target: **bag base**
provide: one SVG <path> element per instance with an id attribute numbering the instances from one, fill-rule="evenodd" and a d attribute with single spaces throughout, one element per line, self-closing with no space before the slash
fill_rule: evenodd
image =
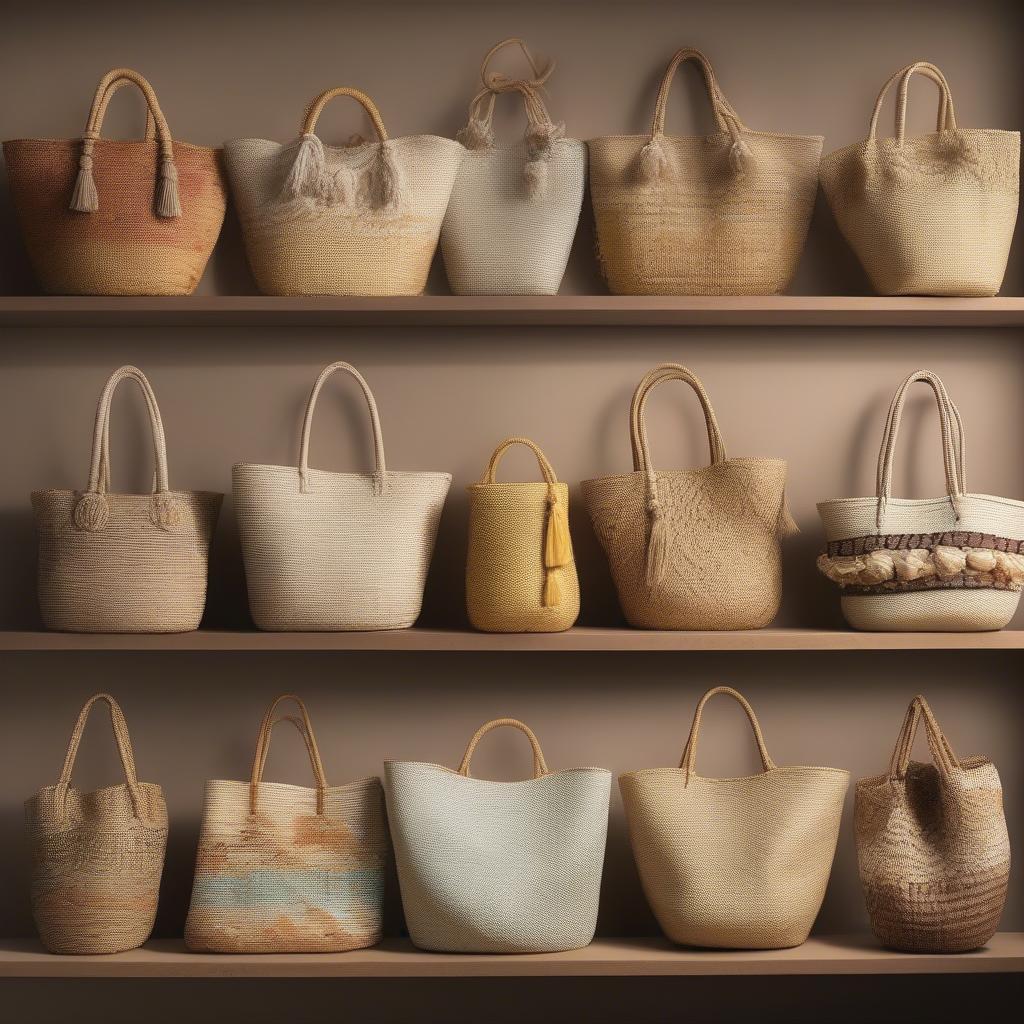
<path id="1" fill-rule="evenodd" d="M 992 589 L 949 589 L 872 595 L 842 596 L 841 603 L 843 615 L 851 628 L 867 631 L 940 631 L 963 632 L 1000 630 L 1009 623 L 1016 611 L 1020 596 L 1020 592 Z"/>

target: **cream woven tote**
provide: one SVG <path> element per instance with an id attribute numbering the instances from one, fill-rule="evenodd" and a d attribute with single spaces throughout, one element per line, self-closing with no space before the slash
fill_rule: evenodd
<path id="1" fill-rule="evenodd" d="M 911 952 L 961 953 L 981 947 L 995 934 L 1007 895 L 1010 853 L 999 774 L 990 760 L 980 757 L 958 759 L 922 695 L 911 701 L 887 774 L 859 781 L 856 787 L 855 828 L 860 875 L 872 927 L 880 942 L 888 947 Z M 917 725 L 923 719 L 934 764 L 924 764 L 910 761 Z"/>
<path id="2" fill-rule="evenodd" d="M 649 135 L 605 137 L 589 140 L 590 180 L 600 262 L 610 290 L 615 294 L 708 295 L 774 294 L 785 290 L 794 274 L 804 245 L 815 198 L 822 138 L 768 133 L 748 129 L 721 92 L 708 59 L 695 48 L 683 48 L 672 57 L 662 82 Z M 711 136 L 678 137 L 664 134 L 668 94 L 678 65 L 691 59 L 702 69 L 718 132 Z"/>
<path id="3" fill-rule="evenodd" d="M 484 87 L 471 102 L 468 123 L 458 137 L 467 149 L 447 209 L 441 235 L 441 248 L 451 288 L 458 295 L 540 295 L 557 293 L 566 268 L 581 210 L 586 174 L 586 148 L 582 142 L 565 137 L 565 124 L 554 124 L 538 91 L 553 69 L 553 61 L 541 72 L 521 39 L 508 39 L 496 45 L 488 54 L 480 71 Z M 522 96 L 528 126 L 523 142 L 510 146 L 496 146 L 492 124 L 495 99 L 498 93 L 514 93 Z M 531 80 L 513 80 L 487 70 L 490 59 L 503 47 L 518 43 L 522 48 L 536 76 Z"/>
<path id="4" fill-rule="evenodd" d="M 679 769 L 649 769 L 628 773 L 619 779 L 631 842 L 646 897 L 662 929 L 673 942 L 700 947 L 766 949 L 793 947 L 806 940 L 824 898 L 836 846 L 849 773 L 831 768 L 776 765 L 770 758 L 755 713 L 740 693 L 725 685 L 710 689 L 699 701 Z M 764 771 L 754 776 L 728 779 L 700 777 L 694 769 L 702 713 L 708 700 L 718 694 L 728 694 L 742 705 L 753 729 Z"/>
<path id="5" fill-rule="evenodd" d="M 512 953 L 556 952 L 588 946 L 595 931 L 608 818 L 611 773 L 603 769 L 583 768 L 549 772 L 536 735 L 524 724 L 513 719 L 497 719 L 482 726 L 472 738 L 457 772 L 434 763 L 385 762 L 387 805 L 407 926 L 414 944 L 423 949 L 447 952 Z M 525 732 L 533 748 L 533 779 L 516 782 L 495 782 L 470 778 L 470 762 L 477 743 L 488 731 L 508 725 Z"/>
<path id="6" fill-rule="evenodd" d="M 967 492 L 965 443 L 962 418 L 939 377 L 930 371 L 917 370 L 905 379 L 892 400 L 879 454 L 875 496 L 827 500 L 817 505 L 827 544 L 817 563 L 821 572 L 841 588 L 843 615 L 852 627 L 867 630 L 910 631 L 969 631 L 1001 629 L 1011 620 L 1017 608 L 1024 579 L 1024 501 Z M 946 496 L 924 499 L 892 498 L 893 459 L 907 390 L 916 382 L 926 383 L 934 391 L 939 411 L 947 492 Z"/>
<path id="7" fill-rule="evenodd" d="M 677 364 L 663 364 L 650 371 L 637 386 L 630 409 L 634 472 L 584 481 L 581 489 L 597 535 L 607 555 L 622 609 L 632 627 L 658 629 L 722 630 L 761 628 L 771 622 L 779 609 L 782 581 L 779 536 L 794 529 L 784 498 L 786 462 L 772 459 L 728 458 L 715 415 L 703 385 L 691 371 Z M 651 389 L 672 379 L 690 384 L 701 403 L 708 429 L 711 465 L 693 470 L 657 471 L 652 465 L 643 413 Z"/>
<path id="8" fill-rule="evenodd" d="M 569 530 L 567 485 L 558 481 L 548 459 L 537 445 L 525 437 L 508 438 L 495 449 L 482 480 L 468 488 L 470 500 L 466 590 L 468 616 L 475 629 L 492 632 L 554 632 L 569 629 L 578 617 L 580 601 L 579 586 Z M 498 483 L 495 478 L 498 465 L 507 448 L 520 443 L 535 453 L 544 482 Z"/>
<path id="9" fill-rule="evenodd" d="M 95 423 L 89 480 L 85 491 L 49 490 L 33 492 L 31 497 L 38 540 L 38 598 L 46 629 L 76 632 L 170 633 L 197 630 L 203 613 L 207 587 L 209 545 L 223 496 L 217 493 L 172 491 L 169 486 L 166 447 L 162 421 L 153 390 L 141 369 L 124 365 L 110 376 L 100 397 Z M 110 493 L 109 432 L 110 403 L 118 385 L 125 380 L 135 380 L 144 395 L 150 418 L 155 466 L 153 493 L 143 494 Z"/>
<path id="10" fill-rule="evenodd" d="M 425 583 L 440 518 L 451 480 L 450 473 L 387 470 L 378 410 L 368 383 L 349 363 L 335 362 L 322 369 L 310 394 L 302 426 L 298 467 L 240 464 L 233 467 L 233 492 L 243 551 L 251 612 L 258 627 L 265 630 L 324 631 L 399 629 L 411 626 L 420 614 Z M 322 385 L 338 369 L 350 374 L 360 385 L 370 414 L 375 446 L 374 473 L 337 473 L 308 468 L 308 454 L 314 411 Z"/>
<path id="11" fill-rule="evenodd" d="M 381 941 L 383 884 L 390 852 L 381 782 L 376 776 L 341 786 L 328 786 L 308 712 L 301 698 L 284 694 L 274 699 L 261 722 L 250 782 L 213 780 L 207 783 L 192 898 L 185 931 L 186 946 L 192 951 L 231 953 L 302 953 L 337 952 L 368 947 Z M 301 717 L 281 719 L 294 723 L 305 741 L 317 787 L 313 788 L 262 781 L 277 708 L 286 701 L 297 703 Z"/>
<path id="12" fill-rule="evenodd" d="M 1001 287 L 1018 212 L 1020 136 L 1018 132 L 958 128 L 948 83 L 936 65 L 917 61 L 895 73 L 881 90 L 872 113 L 868 138 L 824 157 L 821 164 L 821 183 L 840 228 L 879 294 L 887 295 L 993 296 Z M 936 132 L 908 140 L 905 126 L 908 86 L 915 72 L 936 82 L 940 95 Z M 899 80 L 895 139 L 878 139 L 877 130 L 882 103 L 891 86 Z"/>
<path id="13" fill-rule="evenodd" d="M 52 294 L 135 295 L 188 295 L 196 288 L 219 235 L 227 203 L 219 150 L 174 141 L 149 81 L 133 70 L 121 68 L 108 72 L 99 83 L 81 140 L 22 139 L 5 141 L 3 148 L 14 204 L 32 267 L 41 289 Z M 144 141 L 105 140 L 99 137 L 109 100 L 122 87 L 132 83 L 143 93 L 148 109 Z"/>
<path id="14" fill-rule="evenodd" d="M 354 88 L 334 88 L 319 95 L 306 111 L 299 139 L 287 146 L 261 139 L 246 139 L 225 143 L 225 159 L 232 192 L 239 213 L 250 266 L 260 290 L 269 295 L 416 295 L 422 293 L 438 241 L 441 225 L 464 150 L 453 140 L 427 135 L 390 139 L 372 99 Z M 344 147 L 326 147 L 315 133 L 320 114 L 331 98 L 349 96 L 363 107 L 373 123 L 378 141 L 367 142 L 357 135 Z"/>
<path id="15" fill-rule="evenodd" d="M 31 860 L 31 902 L 33 915 L 42 944 L 52 953 L 94 955 L 120 952 L 141 946 L 149 938 L 155 919 L 168 830 L 167 810 L 160 786 L 138 782 L 133 752 L 124 716 L 115 698 L 102 692 L 85 702 L 72 733 L 58 784 L 45 787 L 25 804 L 26 824 Z M 89 710 L 100 700 L 108 704 L 126 782 L 86 793 L 71 787 L 71 776 Z"/>

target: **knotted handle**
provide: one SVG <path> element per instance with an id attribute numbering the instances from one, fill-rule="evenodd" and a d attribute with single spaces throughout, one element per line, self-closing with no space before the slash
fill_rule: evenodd
<path id="1" fill-rule="evenodd" d="M 470 777 L 470 765 L 473 754 L 480 740 L 489 732 L 500 727 L 512 727 L 521 731 L 528 739 L 531 745 L 533 757 L 533 778 L 537 779 L 549 773 L 539 741 L 531 729 L 521 721 L 510 718 L 500 718 L 489 722 L 480 727 L 470 740 L 459 766 L 458 773 L 466 777 Z"/>
<path id="2" fill-rule="evenodd" d="M 750 704 L 737 690 L 727 686 L 717 686 L 704 693 L 697 706 L 689 735 L 682 756 L 679 767 L 685 771 L 684 784 L 688 783 L 691 775 L 695 774 L 695 764 L 702 713 L 707 702 L 713 697 L 719 694 L 725 694 L 736 700 L 744 710 L 752 727 L 764 771 L 773 770 L 776 766 L 768 753 L 758 720 Z"/>
<path id="3" fill-rule="evenodd" d="M 650 137 L 654 140 L 664 135 L 668 98 L 677 69 L 684 62 L 693 61 L 699 65 L 703 75 L 714 118 L 719 131 L 730 135 L 734 143 L 739 141 L 740 133 L 747 130 L 745 126 L 732 106 L 725 98 L 720 89 L 713 69 L 706 56 L 700 51 L 690 46 L 677 51 L 668 65 L 659 90 L 651 128 Z"/>
<path id="4" fill-rule="evenodd" d="M 904 780 L 907 773 L 919 723 L 923 717 L 925 725 L 929 747 L 937 769 L 946 777 L 961 769 L 960 763 L 924 697 L 917 694 L 908 707 L 889 766 L 889 778 L 892 783 Z"/>
<path id="5" fill-rule="evenodd" d="M 479 121 L 485 129 L 490 129 L 497 95 L 503 93 L 518 92 L 522 97 L 528 122 L 531 128 L 551 124 L 550 116 L 540 94 L 540 89 L 555 69 L 555 61 L 551 58 L 542 70 L 522 38 L 510 37 L 494 45 L 485 56 L 481 65 L 480 73 L 482 88 L 474 97 L 470 104 L 469 119 Z M 533 78 L 512 78 L 500 72 L 489 72 L 489 64 L 498 52 L 510 46 L 519 46 L 533 74 Z"/>
<path id="6" fill-rule="evenodd" d="M 917 73 L 932 80 L 937 85 L 939 92 L 939 100 L 936 124 L 936 133 L 957 128 L 954 106 L 948 82 L 939 68 L 930 62 L 917 61 L 902 68 L 891 76 L 879 92 L 871 117 L 868 138 L 872 143 L 876 139 L 880 113 L 885 98 L 890 88 L 899 80 L 895 116 L 895 128 L 897 145 L 902 146 L 905 140 L 906 120 L 906 113 L 910 80 Z"/>
<path id="7" fill-rule="evenodd" d="M 549 59 L 545 67 L 541 69 L 523 39 L 519 37 L 509 37 L 495 44 L 488 52 L 483 59 L 480 70 L 481 82 L 485 89 L 493 89 L 503 81 L 509 81 L 508 77 L 499 72 L 488 72 L 490 63 L 497 53 L 508 47 L 518 46 L 526 59 L 533 73 L 533 78 L 526 80 L 532 87 L 539 87 L 543 85 L 554 71 L 555 65 L 554 59 Z"/>
<path id="8" fill-rule="evenodd" d="M 345 96 L 353 99 L 362 106 L 372 122 L 380 142 L 385 143 L 389 138 L 378 109 L 371 98 L 360 90 L 349 87 L 336 87 L 323 92 L 312 101 L 304 114 L 300 135 L 312 135 L 316 133 L 316 127 L 320 116 L 326 104 L 337 97 Z"/>

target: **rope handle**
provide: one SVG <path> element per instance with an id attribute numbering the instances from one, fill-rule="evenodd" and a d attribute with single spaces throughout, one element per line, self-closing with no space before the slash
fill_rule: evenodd
<path id="1" fill-rule="evenodd" d="M 552 125 L 550 114 L 540 94 L 532 83 L 523 80 L 504 79 L 482 89 L 474 96 L 469 105 L 466 132 L 475 121 L 479 124 L 478 132 L 485 133 L 491 132 L 497 95 L 517 92 L 522 97 L 528 125 L 527 133 Z"/>
<path id="2" fill-rule="evenodd" d="M 543 451 L 536 443 L 525 437 L 511 437 L 502 441 L 495 449 L 490 459 L 481 483 L 492 484 L 496 482 L 496 474 L 498 466 L 505 452 L 514 445 L 523 445 L 533 452 L 545 482 L 550 486 L 557 484 L 558 480 L 550 463 Z"/>
<path id="3" fill-rule="evenodd" d="M 553 72 L 556 64 L 555 59 L 550 59 L 542 70 L 523 39 L 519 37 L 509 37 L 495 44 L 488 52 L 483 59 L 480 71 L 481 83 L 485 89 L 494 89 L 496 84 L 510 80 L 500 72 L 487 73 L 491 61 L 501 50 L 511 46 L 518 46 L 525 57 L 533 73 L 534 78 L 524 81 L 535 88 L 543 85 Z"/>
<path id="4" fill-rule="evenodd" d="M 716 686 L 706 692 L 698 703 L 679 767 L 685 771 L 684 784 L 688 784 L 691 775 L 695 774 L 695 764 L 700 726 L 704 707 L 711 698 L 719 694 L 728 695 L 738 702 L 744 710 L 751 725 L 764 771 L 773 770 L 776 766 L 769 755 L 757 717 L 748 701 L 736 690 L 728 686 Z"/>
<path id="5" fill-rule="evenodd" d="M 961 765 L 924 696 L 918 694 L 911 702 L 906 713 L 889 766 L 889 777 L 892 782 L 902 781 L 906 777 L 919 723 L 924 719 L 929 747 L 936 766 L 946 777 L 961 769 Z"/>
<path id="6" fill-rule="evenodd" d="M 650 134 L 652 140 L 664 135 L 668 98 L 677 69 L 684 62 L 692 61 L 698 64 L 703 74 L 705 84 L 715 121 L 719 131 L 730 135 L 734 143 L 739 141 L 741 133 L 747 130 L 735 110 L 722 93 L 717 81 L 713 68 L 706 56 L 696 48 L 686 47 L 677 51 L 671 60 L 663 77 L 656 103 Z"/>
<path id="7" fill-rule="evenodd" d="M 110 102 L 116 92 L 126 85 L 135 84 L 132 80 L 116 71 L 112 71 L 105 76 L 97 89 L 97 97 L 103 93 L 97 104 L 95 97 L 92 106 L 86 128 L 86 134 L 92 133 L 98 136 Z M 149 143 L 157 140 L 157 130 L 156 121 L 152 109 L 147 100 L 144 140 Z"/>
<path id="8" fill-rule="evenodd" d="M 331 100 L 343 96 L 352 98 L 361 105 L 372 122 L 380 143 L 388 142 L 388 135 L 378 109 L 371 98 L 360 90 L 349 87 L 337 87 L 324 91 L 312 101 L 305 112 L 301 126 L 300 134 L 304 136 L 316 134 L 316 126 L 324 108 Z"/>
<path id="9" fill-rule="evenodd" d="M 882 106 L 889 89 L 898 81 L 899 83 L 895 113 L 895 128 L 897 145 L 902 146 L 905 140 L 906 116 L 910 80 L 916 74 L 920 74 L 930 79 L 937 85 L 939 92 L 939 100 L 936 123 L 936 132 L 955 130 L 957 126 L 954 106 L 949 85 L 942 71 L 934 64 L 924 61 L 917 61 L 902 68 L 891 76 L 880 91 L 873 109 L 869 127 L 868 139 L 873 142 L 876 138 L 879 119 Z"/>
<path id="10" fill-rule="evenodd" d="M 470 777 L 470 765 L 472 757 L 479 742 L 488 732 L 501 727 L 510 727 L 518 729 L 527 737 L 531 745 L 533 758 L 533 778 L 536 779 L 548 774 L 549 772 L 539 741 L 533 731 L 521 721 L 510 718 L 500 718 L 488 722 L 479 728 L 470 740 L 459 766 L 458 773 L 466 777 Z"/>

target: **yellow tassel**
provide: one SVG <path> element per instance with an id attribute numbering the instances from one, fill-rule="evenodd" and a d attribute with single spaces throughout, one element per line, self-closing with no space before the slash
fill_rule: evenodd
<path id="1" fill-rule="evenodd" d="M 564 503 L 558 500 L 557 492 L 552 488 L 549 492 L 544 552 L 544 564 L 547 569 L 557 568 L 571 563 L 573 559 L 567 511 Z"/>
<path id="2" fill-rule="evenodd" d="M 543 591 L 542 602 L 543 606 L 548 608 L 557 607 L 562 601 L 561 589 L 555 571 L 549 568 L 546 575 Z"/>

